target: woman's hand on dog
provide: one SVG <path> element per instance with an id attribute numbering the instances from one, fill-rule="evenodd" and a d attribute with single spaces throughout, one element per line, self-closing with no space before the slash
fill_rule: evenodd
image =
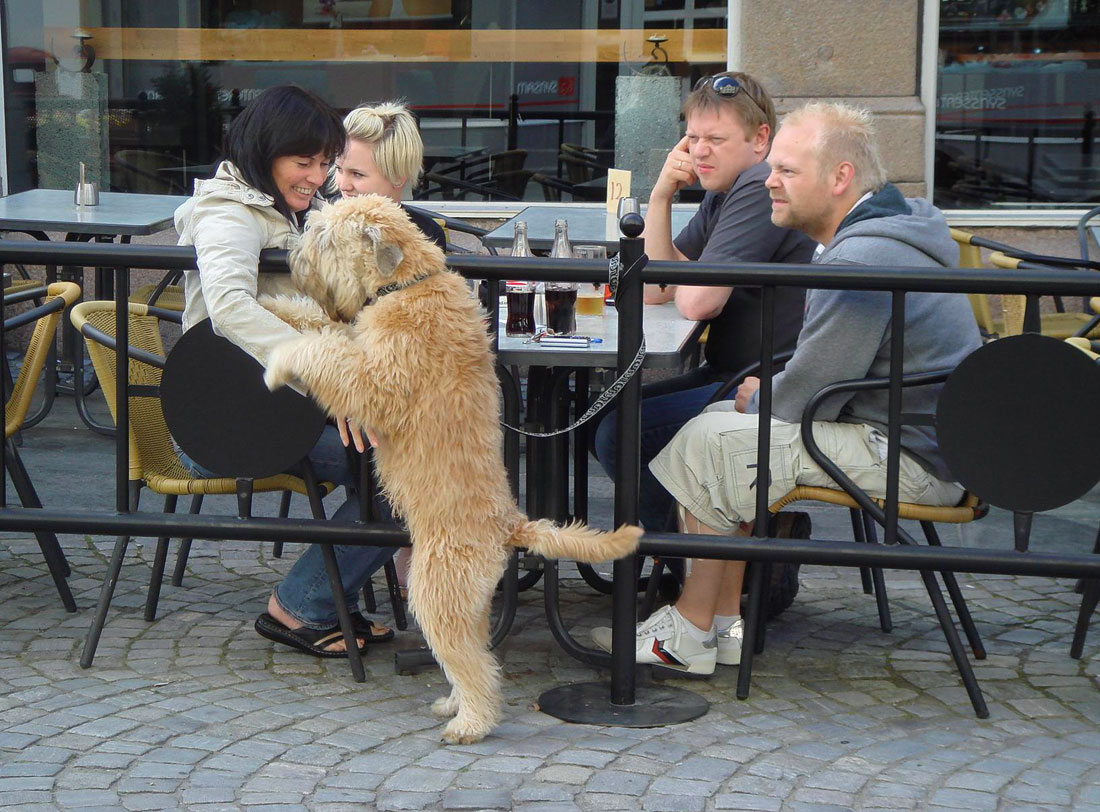
<path id="1" fill-rule="evenodd" d="M 337 426 L 342 444 L 346 447 L 353 443 L 356 449 L 362 454 L 365 450 L 364 435 L 372 448 L 378 448 L 379 444 L 378 437 L 372 429 L 368 428 L 364 430 L 352 427 L 344 417 L 337 417 L 335 421 Z"/>

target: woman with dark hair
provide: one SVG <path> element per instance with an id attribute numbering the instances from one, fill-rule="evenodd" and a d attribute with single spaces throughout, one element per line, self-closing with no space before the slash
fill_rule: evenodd
<path id="1" fill-rule="evenodd" d="M 175 212 L 179 244 L 195 246 L 198 270 L 185 272 L 184 330 L 209 317 L 215 330 L 265 365 L 270 351 L 278 344 L 298 337 L 298 332 L 258 304 L 258 295 L 298 294 L 289 275 L 259 272 L 259 253 L 266 248 L 288 249 L 299 239 L 306 212 L 322 203 L 316 194 L 323 189 L 332 160 L 345 149 L 345 131 L 340 117 L 328 104 L 310 92 L 290 85 L 264 90 L 235 120 L 226 136 L 226 157 L 210 180 L 197 181 L 193 196 Z M 270 597 L 267 611 L 256 620 L 256 630 L 264 636 L 320 657 L 346 657 L 320 547 L 311 544 Z M 361 644 L 391 639 L 394 631 L 377 626 L 358 612 L 358 590 L 393 553 L 393 548 L 335 545 L 347 603 Z M 344 449 L 349 439 L 345 429 L 327 426 L 309 457 L 319 478 L 354 488 Z M 358 518 L 358 501 L 349 498 L 333 518 L 351 520 Z M 351 437 L 362 450 L 362 437 L 353 431 Z"/>

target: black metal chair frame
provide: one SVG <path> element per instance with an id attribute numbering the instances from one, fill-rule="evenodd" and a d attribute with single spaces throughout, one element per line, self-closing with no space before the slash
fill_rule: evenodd
<path id="1" fill-rule="evenodd" d="M 837 394 L 889 388 L 891 382 L 887 377 L 837 382 L 824 387 L 810 399 L 804 410 L 801 423 L 801 437 L 808 454 L 861 508 L 852 510 L 852 522 L 857 541 L 874 543 L 873 526 L 867 517 L 885 528 L 888 523 L 885 511 L 822 452 L 813 435 L 814 416 L 824 401 Z M 933 571 L 921 570 L 920 574 L 951 653 L 978 718 L 988 718 L 988 710 Z M 753 655 L 763 650 L 765 633 L 762 611 L 771 562 L 752 562 L 751 567 L 762 572 L 750 578 L 749 599 L 741 664 L 743 674 L 751 673 Z M 986 653 L 954 573 L 950 571 L 940 571 L 976 660 L 985 659 Z M 887 633 L 892 628 L 880 568 L 871 568 L 871 576 L 877 600 L 882 630 Z M 901 382 L 904 388 L 943 383 L 951 370 L 904 375 Z M 922 521 L 921 526 L 929 546 L 942 547 L 933 522 Z M 896 537 L 901 544 L 916 544 L 915 540 L 899 526 Z M 738 698 L 748 695 L 748 681 L 739 679 Z M 903 423 L 923 422 L 923 416 L 904 415 Z M 868 592 L 866 578 L 864 574 L 864 589 Z"/>
<path id="2" fill-rule="evenodd" d="M 71 569 L 55 533 L 51 531 L 37 530 L 34 535 L 63 605 L 68 612 L 77 612 L 77 607 L 67 580 Z M 18 451 L 15 434 L 4 439 L 5 455 L 5 467 L 23 507 L 39 509 L 43 506 L 26 467 Z M 58 297 L 50 301 L 38 304 L 31 309 L 4 321 L 4 332 L 35 322 L 53 313 L 63 310 L 66 304 L 64 299 Z M 32 299 L 40 303 L 47 290 L 44 286 L 40 288 L 26 289 L 4 297 L 4 306 Z M 9 396 L 6 370 L 0 382 L 3 394 L 0 399 L 5 405 L 5 414 Z M 52 353 L 48 353 L 47 365 L 52 358 Z M 51 333 L 48 340 L 53 341 L 55 333 Z M 25 419 L 19 430 L 26 427 Z"/>

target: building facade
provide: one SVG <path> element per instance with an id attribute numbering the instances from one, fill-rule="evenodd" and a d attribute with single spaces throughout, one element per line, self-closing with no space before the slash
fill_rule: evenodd
<path id="1" fill-rule="evenodd" d="M 80 161 L 105 189 L 182 194 L 218 157 L 221 136 L 234 115 L 265 87 L 290 81 L 315 90 L 341 110 L 369 101 L 404 97 L 420 116 L 430 165 L 443 179 L 420 190 L 432 199 L 469 195 L 446 180 L 464 152 L 468 180 L 505 200 L 599 199 L 603 167 L 635 168 L 639 191 L 677 135 L 679 103 L 699 78 L 726 68 L 747 70 L 762 80 L 784 111 L 809 98 L 845 99 L 871 108 L 879 117 L 891 177 L 908 194 L 930 195 L 940 207 L 980 212 L 991 222 L 1009 222 L 1021 212 L 1076 212 L 1100 202 L 1100 180 L 1094 159 L 1100 74 L 1100 0 L 557 0 L 553 3 L 512 0 L 181 0 L 153 4 L 136 0 L 5 0 L 3 8 L 3 190 L 71 186 Z"/>

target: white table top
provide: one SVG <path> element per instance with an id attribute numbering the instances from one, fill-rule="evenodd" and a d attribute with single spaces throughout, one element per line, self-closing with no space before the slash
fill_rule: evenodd
<path id="1" fill-rule="evenodd" d="M 587 207 L 564 205 L 551 206 L 529 206 L 485 236 L 484 243 L 494 247 L 511 247 L 514 235 L 514 223 L 519 219 L 528 223 L 528 243 L 533 250 L 548 250 L 552 247 L 555 220 L 565 218 L 569 225 L 569 238 L 572 245 L 595 244 L 603 245 L 610 250 L 617 250 L 620 236 L 617 216 L 599 207 Z M 674 208 L 672 212 L 672 233 L 674 238 L 691 218 L 695 212 Z"/>
<path id="2" fill-rule="evenodd" d="M 588 348 L 545 347 L 524 337 L 510 337 L 505 335 L 506 308 L 503 296 L 501 300 L 497 353 L 499 361 L 505 365 L 563 367 L 616 368 L 617 359 L 617 314 L 613 306 L 606 306 L 603 316 L 589 316 L 577 315 L 577 334 L 601 339 L 601 343 L 591 343 Z M 647 353 L 643 366 L 647 368 L 677 368 L 694 350 L 697 338 L 703 327 L 701 323 L 687 320 L 680 315 L 672 302 L 660 305 L 644 305 L 643 324 L 647 347 Z"/>
<path id="3" fill-rule="evenodd" d="M 74 191 L 35 189 L 14 194 L 0 199 L 0 231 L 57 231 L 69 233 L 116 236 L 121 235 L 136 236 L 152 234 L 172 226 L 175 209 L 189 198 L 181 196 L 101 192 L 99 205 L 78 207 L 74 204 Z"/>

